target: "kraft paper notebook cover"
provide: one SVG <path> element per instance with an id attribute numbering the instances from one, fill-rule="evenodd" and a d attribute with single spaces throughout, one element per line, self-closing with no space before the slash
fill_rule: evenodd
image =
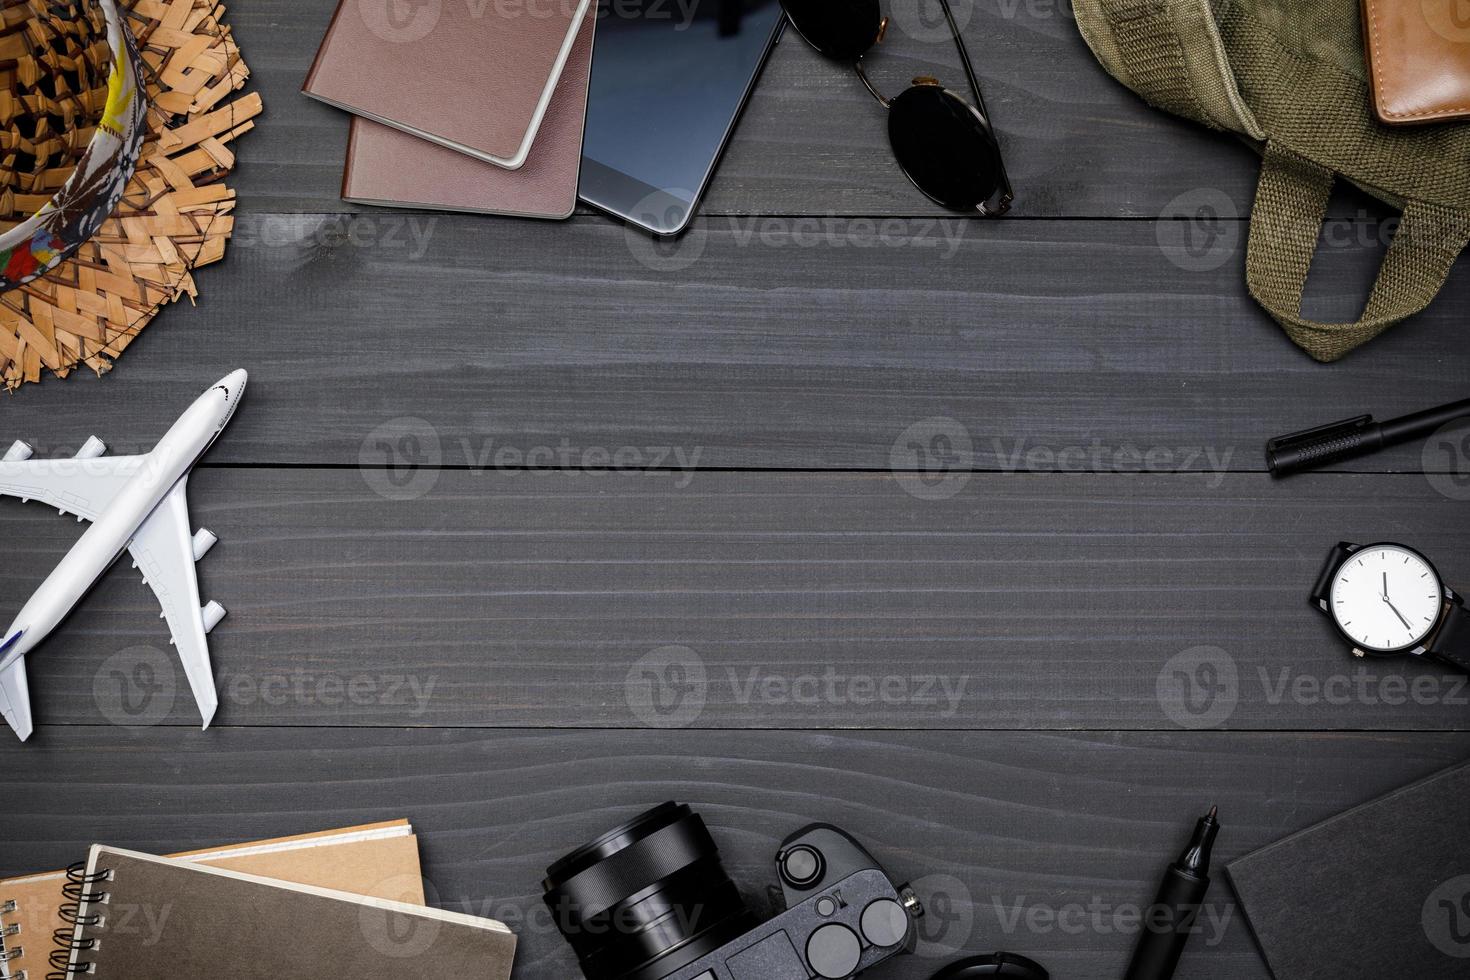
<path id="1" fill-rule="evenodd" d="M 571 217 L 576 203 L 597 8 L 590 6 L 524 167 L 512 172 L 360 117 L 352 118 L 341 197 L 354 203 L 557 219 Z"/>
<path id="2" fill-rule="evenodd" d="M 174 857 L 295 882 L 420 904 L 424 901 L 417 840 L 408 821 L 396 821 L 186 853 Z M 18 977 L 24 972 L 30 980 L 38 980 L 46 975 L 54 930 L 68 926 L 59 915 L 66 875 L 60 871 L 0 881 L 0 949 L 13 956 L 0 962 L 0 977 Z"/>
<path id="3" fill-rule="evenodd" d="M 539 3 L 497 3 L 486 0 L 448 0 L 430 3 L 403 3 L 396 0 L 341 0 L 304 85 L 304 93 L 334 106 L 511 170 L 523 166 L 592 0 Z"/>
<path id="4" fill-rule="evenodd" d="M 404 980 L 408 978 L 454 978 L 458 980 L 508 980 L 517 940 L 503 924 L 474 916 L 281 881 L 174 859 L 160 858 L 99 845 L 92 848 L 87 867 L 89 885 L 72 938 L 68 970 L 74 974 L 84 972 L 98 980 L 157 980 L 164 969 L 183 978 L 229 977 L 233 980 L 312 980 L 345 976 L 357 980 Z"/>
<path id="5" fill-rule="evenodd" d="M 1341 980 L 1370 977 L 1421 980 L 1465 980 L 1470 971 L 1470 765 L 1461 765 L 1319 824 L 1228 864 L 1227 868 L 1234 891 L 1277 980 Z"/>

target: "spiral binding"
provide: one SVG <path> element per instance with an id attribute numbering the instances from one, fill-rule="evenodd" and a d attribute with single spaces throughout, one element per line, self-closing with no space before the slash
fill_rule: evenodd
<path id="1" fill-rule="evenodd" d="M 22 955 L 24 949 L 19 945 L 11 945 L 8 939 L 20 935 L 20 923 L 7 924 L 0 917 L 0 976 L 9 980 L 26 980 L 26 971 L 12 974 L 9 967 L 10 962 Z M 9 915 L 18 911 L 16 900 L 0 900 L 0 916 Z"/>
<path id="2" fill-rule="evenodd" d="M 97 948 L 97 939 L 82 936 L 82 930 L 101 926 L 104 920 L 103 912 L 89 912 L 89 906 L 106 904 L 110 894 L 104 890 L 93 890 L 92 886 L 112 879 L 112 870 L 100 870 L 89 874 L 85 862 L 70 865 L 66 872 L 67 881 L 62 890 L 66 902 L 58 910 L 59 916 L 73 928 L 59 928 L 53 932 L 53 949 L 49 957 L 51 969 L 45 980 L 68 980 L 73 976 L 92 973 L 93 963 L 79 958 L 73 959 L 76 953 Z"/>

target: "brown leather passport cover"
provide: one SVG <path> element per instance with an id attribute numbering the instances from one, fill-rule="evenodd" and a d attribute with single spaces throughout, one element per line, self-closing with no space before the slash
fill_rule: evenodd
<path id="1" fill-rule="evenodd" d="M 102 923 L 79 928 L 78 941 L 97 945 L 73 954 L 79 963 L 91 962 L 94 980 L 158 980 L 163 976 L 244 980 L 309 980 L 346 976 L 355 980 L 404 980 L 408 978 L 454 978 L 458 980 L 509 980 L 516 940 L 504 926 L 490 920 L 310 887 L 98 846 L 91 851 L 90 872 L 112 872 L 105 885 L 108 903 L 83 910 L 103 912 Z"/>
<path id="2" fill-rule="evenodd" d="M 302 89 L 308 96 L 511 169 L 522 166 L 590 0 L 341 0 Z"/>
<path id="3" fill-rule="evenodd" d="M 1381 121 L 1391 124 L 1425 123 L 1470 118 L 1470 0 L 1364 0 L 1363 15 L 1369 73 L 1376 112 Z"/>
<path id="4" fill-rule="evenodd" d="M 597 7 L 590 6 L 524 166 L 512 172 L 360 117 L 352 118 L 342 192 L 343 199 L 364 204 L 557 219 L 569 218 L 576 206 Z"/>

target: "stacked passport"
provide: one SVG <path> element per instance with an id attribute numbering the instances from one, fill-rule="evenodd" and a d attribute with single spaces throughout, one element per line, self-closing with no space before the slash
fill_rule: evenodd
<path id="1" fill-rule="evenodd" d="M 461 980 L 509 980 L 516 939 L 500 922 L 425 907 L 416 838 L 406 820 L 159 858 L 101 846 L 93 846 L 86 862 L 69 870 L 0 881 L 0 978 L 89 975 L 98 980 L 198 980 L 211 977 L 257 980 L 346 976 L 361 980 L 401 980 L 406 977 L 455 977 Z"/>
<path id="2" fill-rule="evenodd" d="M 515 3 L 418 3 L 408 0 L 369 3 L 341 0 L 302 90 L 310 96 L 353 114 L 342 197 L 360 203 L 561 219 L 575 209 L 597 7 L 591 0 L 525 0 Z"/>

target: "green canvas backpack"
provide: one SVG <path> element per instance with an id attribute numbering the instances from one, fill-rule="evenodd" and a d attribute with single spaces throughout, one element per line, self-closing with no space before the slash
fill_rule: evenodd
<path id="1" fill-rule="evenodd" d="M 1110 74 L 1155 106 L 1203 124 L 1248 138 L 1264 157 L 1250 225 L 1245 272 L 1250 293 L 1306 352 L 1320 361 L 1332 361 L 1429 305 L 1470 239 L 1470 122 L 1453 122 L 1407 127 L 1382 125 L 1372 113 L 1358 0 L 1074 0 L 1077 22 L 1088 45 Z M 1334 181 L 1340 176 L 1404 212 L 1362 316 L 1349 324 L 1316 322 L 1302 316 L 1302 296 Z M 1427 9 L 1461 0 L 1402 0 Z"/>

